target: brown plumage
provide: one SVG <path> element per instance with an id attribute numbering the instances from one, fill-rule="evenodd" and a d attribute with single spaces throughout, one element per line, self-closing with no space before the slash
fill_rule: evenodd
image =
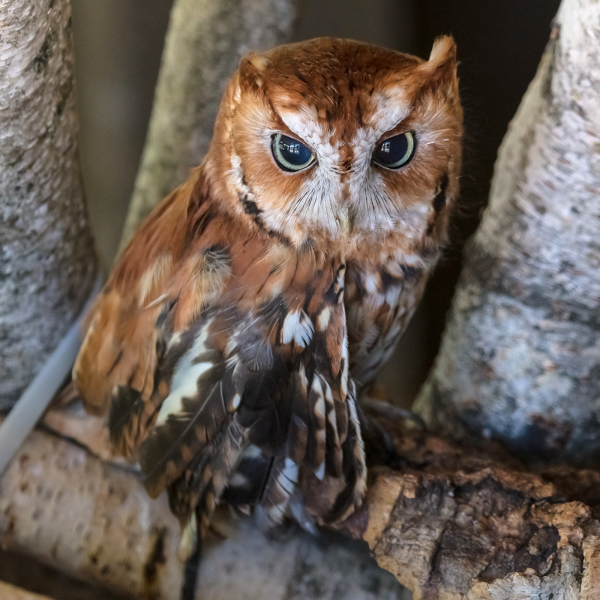
<path id="1" fill-rule="evenodd" d="M 91 314 L 88 333 L 74 369 L 74 381 L 89 410 L 107 415 L 115 448 L 122 454 L 139 456 L 145 486 L 153 497 L 168 487 L 172 508 L 183 524 L 205 530 L 215 506 L 222 497 L 245 512 L 255 506 L 265 525 L 277 525 L 289 517 L 316 524 L 335 523 L 359 506 L 365 493 L 366 473 L 357 395 L 368 389 L 411 317 L 446 234 L 448 217 L 457 193 L 461 154 L 462 115 L 457 84 L 455 47 L 451 37 L 438 38 L 428 61 L 357 42 L 320 38 L 244 58 L 225 92 L 209 152 L 201 166 L 151 213 L 123 254 Z"/>

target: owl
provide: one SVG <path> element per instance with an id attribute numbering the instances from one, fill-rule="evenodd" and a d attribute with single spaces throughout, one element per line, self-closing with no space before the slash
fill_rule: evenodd
<path id="1" fill-rule="evenodd" d="M 406 327 L 446 237 L 448 220 L 459 186 L 462 125 L 455 46 L 451 37 L 437 38 L 428 61 L 382 48 L 343 39 L 323 38 L 280 47 L 244 58 L 224 93 L 209 151 L 201 165 L 149 215 L 123 254 L 90 313 L 89 326 L 73 372 L 74 383 L 89 412 L 106 416 L 115 452 L 139 459 L 144 486 L 153 498 L 165 489 L 191 548 L 206 531 L 216 505 L 223 500 L 243 512 L 254 510 L 259 521 L 269 528 L 293 519 L 308 527 L 338 523 L 359 507 L 366 491 L 366 470 L 362 431 L 365 426 L 360 403 Z"/>

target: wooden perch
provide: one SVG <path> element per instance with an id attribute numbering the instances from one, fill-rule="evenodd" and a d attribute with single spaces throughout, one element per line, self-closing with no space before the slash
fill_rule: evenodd
<path id="1" fill-rule="evenodd" d="M 63 571 L 124 595 L 155 600 L 179 599 L 182 566 L 176 555 L 180 534 L 179 524 L 170 513 L 165 496 L 151 501 L 134 472 L 103 462 L 81 447 L 51 434 L 37 431 L 32 434 L 0 481 L 0 543 L 53 565 Z M 326 542 L 320 544 L 306 535 L 287 535 L 269 542 L 247 519 L 227 529 L 228 540 L 217 539 L 206 552 L 201 565 L 198 598 L 214 600 L 331 600 L 342 597 L 346 600 L 409 600 L 400 585 L 367 557 L 366 549 Z M 218 522 L 219 532 L 226 526 Z"/>
<path id="2" fill-rule="evenodd" d="M 577 500 L 565 501 L 577 486 L 570 480 L 587 480 L 589 487 L 596 483 L 590 472 L 579 474 L 560 469 L 539 476 L 519 470 L 480 452 L 461 450 L 429 434 L 411 432 L 399 427 L 395 436 L 400 453 L 399 470 L 383 468 L 372 471 L 367 505 L 346 526 L 354 536 L 363 535 L 380 566 L 395 574 L 401 583 L 413 591 L 415 600 L 433 598 L 513 600 L 517 598 L 597 598 L 600 572 L 599 523 L 594 517 L 592 508 Z M 590 490 L 580 482 L 578 493 L 591 499 Z"/>
<path id="3" fill-rule="evenodd" d="M 439 438 L 394 421 L 392 428 L 388 417 L 386 426 L 399 451 L 394 467 L 373 467 L 368 497 L 364 507 L 344 524 L 344 533 L 367 541 L 378 563 L 414 592 L 414 598 L 488 599 L 541 598 L 577 598 L 591 600 L 600 581 L 600 525 L 592 512 L 600 506 L 598 473 L 557 470 L 537 476 L 486 455 L 456 448 Z M 2 543 L 56 564 L 59 568 L 124 593 L 159 599 L 178 598 L 182 564 L 175 558 L 180 526 L 169 512 L 165 498 L 149 500 L 134 472 L 102 462 L 84 449 L 39 430 L 33 433 L 3 478 L 0 487 L 0 538 Z M 402 598 L 402 594 L 357 551 L 335 542 L 321 549 L 303 534 L 269 541 L 248 520 L 227 528 L 228 539 L 215 541 L 203 560 L 199 586 L 203 598 L 214 600 L 310 598 L 320 600 L 342 597 L 349 599 Z M 320 583 L 307 592 L 308 580 Z M 586 497 L 592 506 L 577 500 Z"/>

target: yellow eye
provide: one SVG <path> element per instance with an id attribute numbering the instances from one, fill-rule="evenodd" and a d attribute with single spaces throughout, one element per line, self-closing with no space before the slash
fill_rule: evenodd
<path id="1" fill-rule="evenodd" d="M 275 160 L 278 166 L 284 171 L 295 172 L 305 169 L 315 161 L 314 153 L 304 144 L 284 134 L 279 133 L 273 136 L 272 151 Z"/>
<path id="2" fill-rule="evenodd" d="M 373 161 L 380 165 L 390 169 L 396 169 L 407 164 L 413 158 L 416 144 L 414 135 L 411 131 L 389 138 L 378 145 L 373 154 Z"/>

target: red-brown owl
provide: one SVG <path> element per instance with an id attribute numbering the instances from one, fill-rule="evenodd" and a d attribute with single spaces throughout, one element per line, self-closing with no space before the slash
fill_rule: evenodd
<path id="1" fill-rule="evenodd" d="M 429 61 L 358 42 L 325 38 L 281 47 L 245 57 L 224 94 L 210 149 L 201 166 L 151 213 L 127 247 L 93 309 L 87 334 L 74 369 L 74 382 L 89 411 L 108 415 L 111 437 L 119 453 L 139 456 L 145 487 L 153 497 L 168 488 L 172 508 L 191 540 L 204 531 L 221 497 L 242 509 L 252 505 L 266 525 L 277 525 L 287 518 L 320 525 L 340 521 L 361 504 L 365 491 L 366 473 L 358 398 L 368 389 L 401 335 L 418 302 L 445 237 L 449 214 L 458 190 L 461 155 L 462 113 L 458 91 L 455 44 L 449 36 L 436 40 Z"/>

